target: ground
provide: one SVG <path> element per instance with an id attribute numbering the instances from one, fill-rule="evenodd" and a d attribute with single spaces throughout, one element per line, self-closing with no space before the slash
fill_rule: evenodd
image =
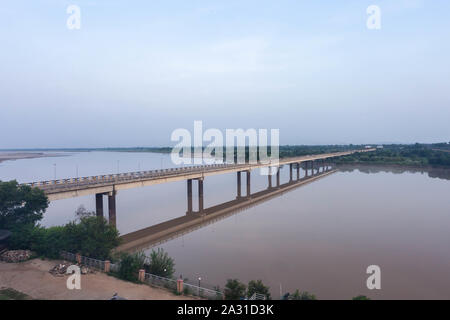
<path id="1" fill-rule="evenodd" d="M 53 261 L 37 259 L 33 259 L 22 263 L 12 263 L 0 262 L 0 295 L 6 288 L 10 288 L 18 292 L 26 295 L 33 299 L 42 299 L 49 300 L 56 299 L 67 300 L 71 299 L 80 300 L 106 300 L 111 298 L 115 292 L 119 294 L 118 295 L 127 299 L 152 300 L 190 299 L 188 297 L 182 296 L 177 296 L 166 290 L 152 287 L 144 284 L 137 284 L 120 280 L 101 272 L 81 276 L 81 290 L 69 290 L 66 286 L 67 276 L 57 277 L 49 273 L 49 270 L 62 261 Z"/>

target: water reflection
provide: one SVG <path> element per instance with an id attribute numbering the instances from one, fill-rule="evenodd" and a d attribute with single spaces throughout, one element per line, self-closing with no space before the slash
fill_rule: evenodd
<path id="1" fill-rule="evenodd" d="M 356 170 L 363 173 L 372 174 L 383 172 L 398 174 L 409 173 L 416 173 L 427 174 L 431 178 L 437 178 L 446 180 L 450 180 L 450 169 L 444 168 L 437 168 L 431 167 L 425 168 L 403 167 L 391 165 L 371 165 L 358 164 L 354 165 L 339 165 L 338 167 L 340 171 L 345 172 L 352 172 Z"/>
<path id="2" fill-rule="evenodd" d="M 183 216 L 160 223 L 122 236 L 122 243 L 116 251 L 131 251 L 129 252 L 144 250 L 181 236 L 208 225 L 224 219 L 230 216 L 238 213 L 280 196 L 299 187 L 312 182 L 336 172 L 336 170 L 329 170 L 318 173 L 313 176 L 309 176 L 272 187 L 271 184 L 267 189 L 254 193 L 249 197 L 238 197 L 234 200 L 229 201 L 203 209 L 203 214 L 195 213 L 188 213 Z"/>

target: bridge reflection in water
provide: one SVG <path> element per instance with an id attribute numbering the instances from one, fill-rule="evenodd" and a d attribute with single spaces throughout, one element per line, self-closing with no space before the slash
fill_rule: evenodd
<path id="1" fill-rule="evenodd" d="M 277 178 L 277 184 L 272 187 L 271 179 L 269 179 L 269 185 L 267 189 L 243 197 L 238 194 L 235 200 L 228 201 L 208 208 L 203 208 L 202 213 L 189 211 L 183 216 L 160 223 L 128 234 L 121 236 L 122 242 L 116 251 L 121 251 L 134 252 L 150 248 L 198 229 L 255 206 L 304 185 L 329 175 L 336 172 L 336 169 L 326 166 L 320 171 L 311 175 L 300 178 L 297 174 L 297 179 L 293 179 L 291 174 L 289 182 L 282 184 L 279 183 L 279 174 Z"/>

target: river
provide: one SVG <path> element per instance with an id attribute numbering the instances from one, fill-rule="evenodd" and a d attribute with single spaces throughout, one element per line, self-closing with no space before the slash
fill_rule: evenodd
<path id="1" fill-rule="evenodd" d="M 357 168 L 343 168 L 338 172 L 298 188 L 255 206 L 161 244 L 176 262 L 176 276 L 182 275 L 197 283 L 199 276 L 203 284 L 223 286 L 227 279 L 236 278 L 244 282 L 254 279 L 260 279 L 271 288 L 272 297 L 278 298 L 281 292 L 292 292 L 296 289 L 313 293 L 320 299 L 349 299 L 361 293 L 375 299 L 450 299 L 450 223 L 449 170 L 422 171 L 383 167 L 361 167 Z M 81 152 L 77 153 L 57 153 L 61 156 L 0 162 L 0 180 L 16 179 L 20 182 L 93 175 L 173 167 L 168 154 L 117 152 Z M 122 235 L 186 214 L 186 182 L 170 183 L 122 191 L 117 196 L 117 226 Z M 95 207 L 94 196 L 55 201 L 51 203 L 41 223 L 46 226 L 63 224 L 75 218 L 74 212 L 80 204 L 92 211 Z M 236 198 L 236 174 L 206 177 L 204 184 L 205 208 Z M 368 290 L 366 286 L 366 270 L 369 265 L 378 265 L 381 269 L 381 290 Z M 254 171 L 252 175 L 252 193 L 267 188 L 267 178 Z M 282 184 L 289 179 L 288 169 L 284 168 L 281 175 Z M 245 194 L 245 182 L 241 188 Z"/>

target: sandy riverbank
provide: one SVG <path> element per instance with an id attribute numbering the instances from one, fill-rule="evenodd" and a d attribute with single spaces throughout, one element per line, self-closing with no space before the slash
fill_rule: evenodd
<path id="1" fill-rule="evenodd" d="M 0 162 L 4 161 L 13 160 L 24 159 L 28 159 L 46 157 L 53 157 L 64 156 L 61 154 L 53 153 L 33 152 L 4 152 L 0 151 Z"/>
<path id="2" fill-rule="evenodd" d="M 12 263 L 0 262 L 0 288 L 11 288 L 23 293 L 35 299 L 56 300 L 109 300 L 115 292 L 120 296 L 132 300 L 172 300 L 193 299 L 185 296 L 177 296 L 166 290 L 151 287 L 144 284 L 137 284 L 121 280 L 101 272 L 81 276 L 81 290 L 69 290 L 66 286 L 67 276 L 57 277 L 49 273 L 50 269 L 61 261 L 53 261 L 37 259 L 33 259 L 22 263 Z"/>

